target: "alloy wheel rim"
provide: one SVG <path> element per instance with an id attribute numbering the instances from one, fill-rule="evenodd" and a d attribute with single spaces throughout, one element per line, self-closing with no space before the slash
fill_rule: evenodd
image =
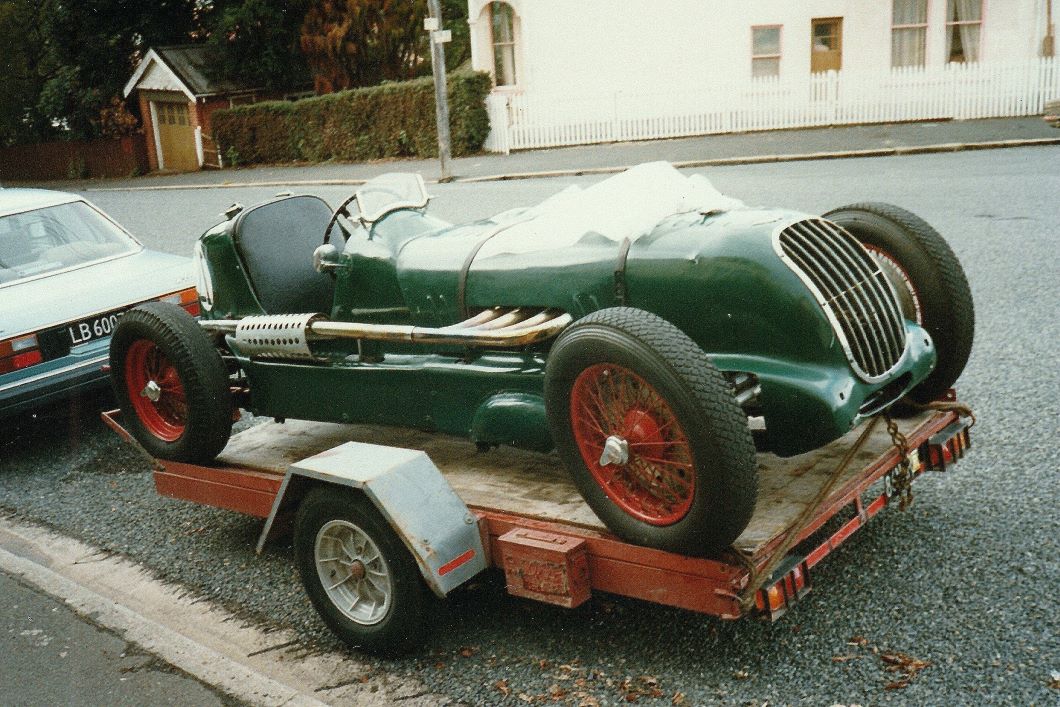
<path id="1" fill-rule="evenodd" d="M 626 514 L 651 525 L 661 526 L 672 525 L 687 516 L 695 496 L 695 465 L 690 443 L 671 406 L 645 379 L 625 367 L 609 363 L 588 366 L 576 378 L 572 387 L 570 408 L 573 436 L 587 468 L 605 494 Z"/>
<path id="2" fill-rule="evenodd" d="M 149 433 L 166 442 L 177 441 L 184 433 L 187 422 L 188 407 L 184 387 L 176 368 L 162 350 L 152 341 L 140 338 L 131 345 L 125 358 L 125 379 L 127 394 L 136 415 Z"/>
<path id="3" fill-rule="evenodd" d="M 371 537 L 355 524 L 344 520 L 333 520 L 324 524 L 317 534 L 314 547 L 314 559 L 319 579 L 330 601 L 348 619 L 362 625 L 372 625 L 380 622 L 388 613 L 393 599 L 393 581 L 389 568 L 378 547 Z"/>

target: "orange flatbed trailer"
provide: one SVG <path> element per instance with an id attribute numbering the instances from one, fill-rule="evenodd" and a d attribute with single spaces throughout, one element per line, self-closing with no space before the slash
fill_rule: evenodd
<path id="1" fill-rule="evenodd" d="M 267 519 L 290 465 L 350 440 L 425 451 L 477 520 L 488 565 L 504 570 L 509 593 L 567 607 L 579 606 L 596 590 L 731 619 L 756 612 L 774 620 L 811 589 L 814 567 L 896 498 L 891 481 L 903 458 L 883 425 L 877 425 L 852 456 L 851 450 L 863 427 L 813 453 L 785 459 L 759 454 L 759 498 L 751 523 L 729 550 L 714 558 L 691 557 L 629 544 L 610 533 L 582 500 L 556 455 L 503 448 L 481 453 L 468 440 L 397 428 L 290 421 L 261 423 L 234 436 L 213 467 L 153 459 L 155 488 L 162 495 Z M 927 411 L 897 422 L 907 441 L 913 481 L 929 470 L 948 470 L 969 448 L 968 422 L 951 411 Z M 104 414 L 104 421 L 133 445 L 137 445 L 115 412 Z M 286 518 L 277 517 L 271 528 L 282 533 Z"/>

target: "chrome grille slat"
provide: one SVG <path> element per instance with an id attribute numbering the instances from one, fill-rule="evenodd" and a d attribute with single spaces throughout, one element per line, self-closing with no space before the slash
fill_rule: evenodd
<path id="1" fill-rule="evenodd" d="M 855 270 L 857 266 L 845 262 L 841 251 L 832 246 L 830 255 L 844 270 L 849 279 L 847 285 L 835 299 L 846 303 L 843 312 L 851 330 L 855 331 L 863 343 L 863 349 L 873 353 L 873 375 L 888 368 L 887 362 L 890 357 L 880 345 L 878 336 L 867 330 L 866 323 L 871 317 L 875 319 L 877 328 L 881 326 L 872 305 L 864 301 L 864 281 Z M 799 224 L 809 232 L 806 236 L 812 239 L 813 234 L 822 235 L 818 230 L 813 228 L 811 224 Z M 823 249 L 832 244 L 826 236 L 819 241 Z M 821 262 L 827 262 L 827 257 L 822 251 Z M 852 310 L 850 302 L 857 310 L 857 314 Z"/>
<path id="2" fill-rule="evenodd" d="M 881 379 L 896 366 L 905 350 L 906 338 L 904 323 L 893 289 L 873 257 L 844 229 L 823 219 L 804 219 L 779 230 L 774 235 L 774 247 L 788 265 L 811 290 L 826 313 L 851 365 L 861 378 L 871 382 Z"/>
<path id="3" fill-rule="evenodd" d="M 867 277 L 874 281 L 875 287 L 866 288 L 880 306 L 894 318 L 890 322 L 901 324 L 902 317 L 893 292 L 877 262 L 851 237 L 836 226 L 827 222 L 818 222 L 822 231 L 841 247 L 845 247 L 848 257 L 861 265 L 861 269 Z M 893 345 L 894 356 L 899 356 L 904 348 L 904 329 L 896 329 L 888 323 L 880 323 L 881 329 L 886 335 L 889 344 Z M 824 228 L 825 224 L 832 228 Z"/>
<path id="4" fill-rule="evenodd" d="M 795 224 L 789 229 L 790 245 L 798 249 L 803 256 L 802 266 L 816 283 L 826 299 L 825 304 L 831 307 L 833 314 L 840 319 L 843 330 L 856 334 L 849 343 L 857 349 L 856 354 L 859 360 L 867 360 L 871 354 L 873 361 L 873 370 L 878 370 L 883 364 L 882 357 L 874 348 L 865 332 L 850 315 L 853 311 L 849 303 L 851 299 L 847 297 L 847 291 L 857 286 L 857 280 L 848 269 L 846 278 L 836 277 L 826 269 L 815 267 L 815 263 L 826 262 L 834 255 L 823 252 L 814 241 L 813 233 L 804 231 L 801 224 Z M 859 307 L 863 316 L 867 313 Z M 837 302 L 841 303 L 839 307 L 833 306 Z"/>
<path id="5" fill-rule="evenodd" d="M 857 253 L 850 253 L 851 244 L 845 241 L 842 234 L 824 228 L 817 224 L 812 224 L 813 228 L 827 243 L 831 243 L 841 259 L 848 263 L 855 271 L 847 270 L 851 277 L 859 282 L 852 288 L 857 290 L 862 299 L 870 297 L 875 300 L 875 305 L 869 301 L 859 301 L 859 305 L 863 312 L 870 312 L 878 332 L 885 333 L 881 344 L 879 335 L 870 337 L 879 355 L 877 371 L 883 372 L 890 367 L 889 361 L 896 360 L 901 352 L 900 348 L 892 347 L 889 329 L 879 317 L 878 310 L 885 305 L 877 297 L 873 286 L 875 273 L 864 261 L 857 257 Z M 879 268 L 874 269 L 879 273 Z"/>

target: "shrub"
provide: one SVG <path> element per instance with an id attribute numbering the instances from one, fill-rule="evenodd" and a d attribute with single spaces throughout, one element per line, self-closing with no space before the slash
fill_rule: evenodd
<path id="1" fill-rule="evenodd" d="M 430 157 L 438 155 L 433 82 L 430 78 L 411 81 L 388 83 L 309 98 L 296 102 L 271 101 L 217 111 L 212 117 L 215 140 L 225 154 L 237 153 L 241 164 L 329 160 L 360 161 L 393 157 Z M 479 152 L 490 129 L 484 100 L 492 85 L 489 74 L 478 72 L 458 72 L 448 78 L 451 148 L 454 157 Z"/>

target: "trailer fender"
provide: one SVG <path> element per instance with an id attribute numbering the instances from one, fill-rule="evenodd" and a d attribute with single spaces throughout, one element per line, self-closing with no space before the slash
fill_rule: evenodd
<path id="1" fill-rule="evenodd" d="M 477 520 L 427 455 L 421 451 L 355 442 L 348 442 L 292 464 L 287 471 L 257 544 L 257 553 L 261 552 L 277 517 L 293 513 L 308 489 L 314 485 L 331 484 L 361 491 L 382 514 L 415 558 L 428 585 L 440 598 L 486 568 L 487 560 Z"/>

